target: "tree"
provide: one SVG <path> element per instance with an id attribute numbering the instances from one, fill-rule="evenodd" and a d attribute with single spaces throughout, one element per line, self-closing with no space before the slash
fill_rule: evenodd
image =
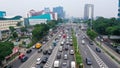
<path id="1" fill-rule="evenodd" d="M 91 38 L 90 39 L 94 40 L 97 36 L 97 33 L 94 31 L 90 29 L 88 29 L 87 31 L 87 35 Z"/>
<path id="2" fill-rule="evenodd" d="M 26 32 L 28 30 L 24 27 L 22 27 L 21 30 L 21 32 Z"/>
<path id="3" fill-rule="evenodd" d="M 16 29 L 12 26 L 9 27 L 9 28 L 11 32 L 14 32 L 15 30 Z"/>
<path id="4" fill-rule="evenodd" d="M 18 35 L 15 31 L 13 34 L 14 39 L 15 38 L 19 37 L 18 36 Z"/>
<path id="5" fill-rule="evenodd" d="M 4 60 L 6 56 L 7 56 L 12 53 L 12 50 L 14 46 L 13 43 L 9 42 L 0 42 L 0 60 Z"/>

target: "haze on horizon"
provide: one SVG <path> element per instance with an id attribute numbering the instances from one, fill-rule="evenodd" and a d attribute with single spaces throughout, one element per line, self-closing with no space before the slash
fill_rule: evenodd
<path id="1" fill-rule="evenodd" d="M 79 17 L 83 17 L 84 13 L 84 5 L 87 4 L 94 4 L 94 17 L 99 16 L 107 17 L 108 18 L 113 17 L 117 17 L 118 11 L 118 0 L 1 0 L 0 3 L 0 11 L 6 11 L 7 16 L 21 15 L 22 16 L 26 17 L 27 12 L 32 9 L 36 10 L 37 11 L 43 10 L 45 7 L 49 7 L 51 10 L 52 12 L 52 8 L 55 7 L 59 6 L 63 6 L 64 10 L 66 13 L 67 17 L 72 17 L 70 16 Z"/>

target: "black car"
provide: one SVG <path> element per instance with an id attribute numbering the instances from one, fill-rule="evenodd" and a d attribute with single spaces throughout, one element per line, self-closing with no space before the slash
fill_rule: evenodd
<path id="1" fill-rule="evenodd" d="M 42 49 L 39 49 L 38 52 L 39 53 L 43 51 Z"/>
<path id="2" fill-rule="evenodd" d="M 28 57 L 26 56 L 24 56 L 21 60 L 21 62 L 23 62 L 27 61 Z"/>
<path id="3" fill-rule="evenodd" d="M 93 45 L 93 42 L 91 41 L 88 42 L 90 43 L 88 44 Z"/>
<path id="4" fill-rule="evenodd" d="M 43 53 L 45 55 L 49 52 L 46 50 L 44 50 Z"/>
<path id="5" fill-rule="evenodd" d="M 8 65 L 3 68 L 12 68 L 12 65 Z"/>
<path id="6" fill-rule="evenodd" d="M 25 52 L 27 53 L 31 53 L 33 51 L 30 49 Z"/>
<path id="7" fill-rule="evenodd" d="M 92 61 L 88 56 L 86 59 L 86 64 L 88 65 L 92 65 Z"/>
<path id="8" fill-rule="evenodd" d="M 48 57 L 44 57 L 42 61 L 42 63 L 46 63 L 48 59 Z"/>
<path id="9" fill-rule="evenodd" d="M 96 48 L 97 53 L 98 52 L 101 52 L 100 48 Z"/>
<path id="10" fill-rule="evenodd" d="M 61 58 L 61 54 L 57 54 L 57 59 L 60 59 Z"/>
<path id="11" fill-rule="evenodd" d="M 120 54 L 120 46 L 117 46 L 116 48 L 116 52 Z"/>
<path id="12" fill-rule="evenodd" d="M 49 49 L 48 51 L 48 55 L 50 55 L 52 52 L 53 51 Z"/>
<path id="13" fill-rule="evenodd" d="M 68 50 L 68 45 L 66 45 L 65 48 L 65 50 Z"/>

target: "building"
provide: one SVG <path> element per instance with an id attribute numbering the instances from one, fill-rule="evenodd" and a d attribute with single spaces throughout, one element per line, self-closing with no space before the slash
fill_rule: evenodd
<path id="1" fill-rule="evenodd" d="M 4 18 L 2 17 L 6 16 L 6 12 L 4 11 L 0 11 L 0 17 Z"/>
<path id="2" fill-rule="evenodd" d="M 12 26 L 15 28 L 21 28 L 19 27 L 23 26 L 23 20 L 21 16 L 14 16 L 16 17 L 8 18 L 0 18 L 0 29 L 1 31 L 8 30 L 9 30 L 9 27 Z"/>
<path id="3" fill-rule="evenodd" d="M 85 7 L 84 7 L 84 20 L 92 19 L 93 20 L 93 16 L 94 16 L 94 5 L 93 4 L 85 4 Z M 90 11 L 91 10 L 91 11 Z M 91 12 L 91 13 L 90 13 Z"/>
<path id="4" fill-rule="evenodd" d="M 48 8 L 44 8 L 44 12 L 47 13 L 51 12 L 49 8 L 47 7 Z"/>
<path id="5" fill-rule="evenodd" d="M 58 14 L 58 18 L 59 18 L 63 19 L 65 16 L 65 12 L 63 11 L 63 7 L 59 6 L 58 7 L 54 7 L 53 10 L 53 12 Z"/>
<path id="6" fill-rule="evenodd" d="M 120 20 L 120 0 L 119 0 L 118 7 L 118 17 Z"/>
<path id="7" fill-rule="evenodd" d="M 48 13 L 49 14 L 45 14 L 34 16 L 32 16 L 28 18 L 29 20 L 29 25 L 34 25 L 44 23 L 46 24 L 47 22 L 47 20 L 53 20 L 53 19 L 52 15 Z"/>

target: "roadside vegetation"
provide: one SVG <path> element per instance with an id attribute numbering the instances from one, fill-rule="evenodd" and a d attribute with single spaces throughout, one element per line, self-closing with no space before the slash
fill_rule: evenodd
<path id="1" fill-rule="evenodd" d="M 83 63 L 81 55 L 79 50 L 77 49 L 78 47 L 77 39 L 73 30 L 72 31 L 72 35 L 73 41 L 73 45 L 75 53 L 75 59 L 77 68 L 80 68 L 78 67 L 83 68 Z"/>

